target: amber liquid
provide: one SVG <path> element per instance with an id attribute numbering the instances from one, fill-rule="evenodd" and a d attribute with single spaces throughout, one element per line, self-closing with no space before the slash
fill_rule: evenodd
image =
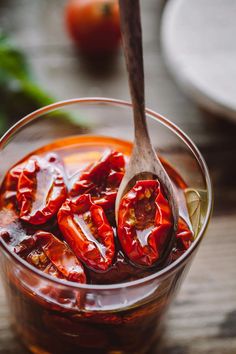
<path id="1" fill-rule="evenodd" d="M 47 293 L 44 298 L 45 285 L 25 275 L 23 270 L 17 273 L 13 266 L 9 266 L 8 272 L 3 273 L 8 293 L 8 297 L 13 315 L 13 324 L 18 334 L 25 344 L 33 353 L 42 354 L 48 353 L 63 354 L 84 353 L 82 354 L 101 353 L 119 354 L 145 353 L 157 336 L 157 329 L 161 324 L 163 316 L 182 277 L 184 267 L 160 283 L 154 293 L 145 297 L 145 291 L 141 291 L 144 296 L 135 303 L 128 297 L 132 295 L 127 292 L 127 299 L 121 298 L 118 291 L 114 299 L 116 306 L 112 306 L 112 298 L 109 310 L 96 306 L 89 308 L 88 304 L 89 298 L 87 291 L 79 290 L 60 290 L 61 301 L 53 301 L 53 292 Z M 69 183 L 73 181 L 73 176 L 89 164 L 97 160 L 107 149 L 120 151 L 128 158 L 131 151 L 131 144 L 117 139 L 91 136 L 92 137 L 72 137 L 55 142 L 31 153 L 41 156 L 49 152 L 56 152 L 63 161 Z M 90 271 L 89 276 L 89 282 L 93 284 L 108 284 L 125 282 L 142 278 L 156 272 L 157 270 L 143 271 L 129 264 L 123 256 L 122 252 L 118 252 L 113 267 L 105 273 L 101 274 Z M 184 198 L 183 190 L 186 186 L 183 180 L 171 166 L 164 162 L 166 168 L 174 184 L 180 204 L 180 214 L 187 217 L 187 211 Z M 176 258 L 175 249 L 167 261 L 168 264 Z M 138 287 L 132 294 L 138 294 Z M 102 295 L 94 294 L 95 298 Z M 120 308 L 116 304 L 120 301 Z"/>

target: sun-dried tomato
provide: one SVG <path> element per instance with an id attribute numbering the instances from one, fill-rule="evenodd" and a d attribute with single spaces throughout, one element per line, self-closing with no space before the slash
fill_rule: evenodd
<path id="1" fill-rule="evenodd" d="M 178 229 L 177 228 L 176 239 L 179 250 L 187 250 L 191 245 L 194 240 L 193 234 L 186 222 L 181 218 L 179 218 Z"/>
<path id="2" fill-rule="evenodd" d="M 18 240 L 17 239 L 14 245 L 14 241 L 12 246 L 13 247 L 11 247 L 13 251 L 14 252 L 23 258 L 26 258 L 34 248 L 36 243 L 36 240 L 34 236 L 30 235 L 24 235 L 23 237 Z"/>
<path id="3" fill-rule="evenodd" d="M 86 266 L 97 271 L 105 271 L 111 266 L 115 251 L 114 233 L 105 215 L 103 208 L 93 203 L 90 195 L 85 194 L 74 200 L 67 199 L 58 212 L 58 224 L 65 239 L 77 257 L 84 262 Z"/>
<path id="4" fill-rule="evenodd" d="M 82 283 L 86 283 L 86 276 L 83 267 L 81 263 L 67 245 L 63 242 L 58 239 L 52 234 L 48 232 L 40 231 L 33 236 L 36 238 L 36 244 L 41 248 L 45 255 L 50 261 L 57 270 L 59 272 L 64 276 L 67 280 Z M 50 274 L 50 269 L 45 270 Z"/>
<path id="5" fill-rule="evenodd" d="M 167 200 L 163 194 L 160 185 L 158 181 L 150 180 L 146 180 L 144 181 L 138 181 L 132 189 L 122 198 L 119 209 L 118 216 L 118 237 L 123 250 L 128 258 L 135 264 L 143 266 L 151 266 L 161 260 L 166 249 L 167 244 L 170 240 L 170 231 L 172 227 L 172 216 L 170 207 Z"/>
<path id="6" fill-rule="evenodd" d="M 16 199 L 17 189 L 19 177 L 22 172 L 24 164 L 20 164 L 18 165 L 13 167 L 7 174 L 2 187 L 1 189 L 0 198 L 0 205 L 2 206 L 6 206 L 10 209 L 15 209 L 16 207 L 15 202 L 16 204 Z"/>
<path id="7" fill-rule="evenodd" d="M 52 265 L 50 261 L 43 251 L 41 247 L 39 246 L 35 246 L 31 249 L 28 249 L 28 253 L 26 256 L 26 258 L 27 262 L 31 264 L 38 269 L 44 271 L 47 267 Z"/>
<path id="8" fill-rule="evenodd" d="M 191 245 L 194 240 L 194 236 L 190 226 L 189 225 L 184 219 L 180 217 L 179 219 L 178 228 L 176 234 L 175 240 L 175 244 L 169 256 L 168 263 L 171 263 L 175 261 L 184 254 L 184 253 Z"/>
<path id="9" fill-rule="evenodd" d="M 74 184 L 71 189 L 70 194 L 72 197 L 76 197 L 80 195 L 89 193 L 92 197 L 93 202 L 98 205 L 102 206 L 104 210 L 108 210 L 114 208 L 118 189 L 124 174 L 125 162 L 124 155 L 119 152 L 114 151 L 112 152 L 108 152 L 103 155 L 100 160 L 96 162 L 85 171 Z"/>
<path id="10" fill-rule="evenodd" d="M 125 257 L 120 249 L 115 256 L 113 262 L 112 266 L 105 272 L 96 272 L 90 269 L 88 271 L 88 276 L 91 284 L 113 284 L 125 282 L 139 279 L 144 277 L 150 275 L 150 268 L 145 269 L 141 269 L 130 263 L 126 257 Z"/>
<path id="11" fill-rule="evenodd" d="M 18 177 L 16 198 L 19 210 L 19 215 L 20 219 L 35 225 L 45 224 L 51 217 L 55 215 L 66 198 L 67 192 L 63 174 L 61 169 L 56 162 L 54 154 L 51 154 L 44 158 L 33 156 L 29 158 L 23 167 L 21 172 Z"/>

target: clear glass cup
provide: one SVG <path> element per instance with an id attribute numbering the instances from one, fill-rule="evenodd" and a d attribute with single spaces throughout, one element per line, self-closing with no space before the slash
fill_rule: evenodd
<path id="1" fill-rule="evenodd" d="M 147 109 L 148 124 L 152 142 L 157 145 L 160 155 L 173 165 L 189 186 L 204 194 L 204 204 L 201 209 L 199 234 L 192 245 L 180 258 L 160 271 L 145 278 L 127 283 L 108 285 L 82 285 L 53 278 L 39 271 L 8 250 L 4 241 L 0 238 L 1 253 L 0 262 L 1 273 L 11 312 L 12 323 L 19 337 L 31 352 L 37 354 L 53 353 L 60 354 L 89 353 L 138 354 L 145 353 L 158 338 L 165 313 L 172 301 L 187 271 L 205 233 L 212 209 L 212 189 L 208 171 L 203 158 L 191 140 L 175 125 L 155 112 Z M 0 142 L 0 184 L 9 168 L 32 151 L 61 138 L 71 135 L 91 134 L 109 136 L 132 141 L 133 137 L 132 126 L 132 109 L 130 103 L 113 99 L 97 98 L 84 98 L 60 102 L 40 109 L 22 119 L 3 136 Z"/>

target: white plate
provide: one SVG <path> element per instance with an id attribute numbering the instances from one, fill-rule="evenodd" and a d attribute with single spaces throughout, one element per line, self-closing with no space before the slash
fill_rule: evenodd
<path id="1" fill-rule="evenodd" d="M 202 106 L 213 112 L 236 120 L 236 0 L 169 0 L 164 11 L 161 28 L 161 36 L 162 46 L 167 65 L 169 69 L 186 94 Z"/>

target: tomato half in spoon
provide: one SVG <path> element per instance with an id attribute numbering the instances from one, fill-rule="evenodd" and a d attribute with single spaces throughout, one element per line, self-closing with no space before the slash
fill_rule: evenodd
<path id="1" fill-rule="evenodd" d="M 119 209 L 118 216 L 118 239 L 125 254 L 130 260 L 130 261 L 137 265 L 149 267 L 155 265 L 155 263 L 161 259 L 166 249 L 167 244 L 170 238 L 169 237 L 172 226 L 172 216 L 169 204 L 163 193 L 159 182 L 154 180 L 145 180 L 143 181 L 138 181 L 132 189 L 122 198 Z"/>

